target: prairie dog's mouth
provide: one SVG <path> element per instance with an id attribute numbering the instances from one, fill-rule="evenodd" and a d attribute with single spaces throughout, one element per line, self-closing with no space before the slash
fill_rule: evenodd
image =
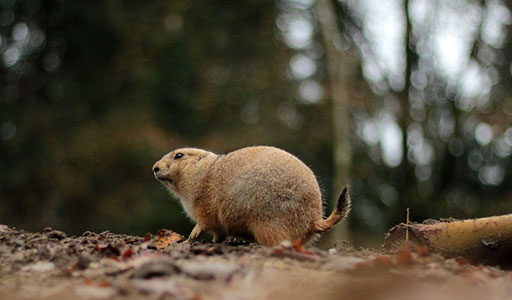
<path id="1" fill-rule="evenodd" d="M 166 175 L 168 174 L 163 174 L 159 172 L 156 172 L 155 174 L 155 178 L 160 181 L 163 182 L 167 182 L 171 183 L 173 182 L 172 179 L 168 178 L 170 177 Z"/>
<path id="2" fill-rule="evenodd" d="M 156 176 L 157 179 L 162 182 L 166 182 L 173 183 L 172 179 L 168 178 L 169 177 L 160 176 Z"/>

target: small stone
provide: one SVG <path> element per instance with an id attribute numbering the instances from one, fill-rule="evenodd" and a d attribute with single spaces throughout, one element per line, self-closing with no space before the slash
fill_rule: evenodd
<path id="1" fill-rule="evenodd" d="M 152 278 L 157 277 L 167 276 L 181 273 L 181 268 L 173 263 L 164 261 L 151 261 L 144 264 L 132 274 L 132 278 L 139 278 L 148 279 Z"/>
<path id="2" fill-rule="evenodd" d="M 9 229 L 10 228 L 6 225 L 0 225 L 0 232 L 7 232 Z"/>
<path id="3" fill-rule="evenodd" d="M 83 255 L 82 257 L 81 255 L 76 265 L 76 268 L 79 270 L 83 270 L 87 269 L 87 268 L 92 261 L 92 258 L 89 256 Z"/>
<path id="4" fill-rule="evenodd" d="M 55 269 L 55 265 L 52 262 L 42 261 L 40 262 L 22 267 L 22 271 L 45 272 L 48 271 Z"/>
<path id="5" fill-rule="evenodd" d="M 92 262 L 89 264 L 89 268 L 94 269 L 99 269 L 101 265 L 100 263 L 96 262 Z"/>
<path id="6" fill-rule="evenodd" d="M 51 230 L 51 231 L 46 233 L 46 234 L 49 238 L 53 238 L 58 240 L 62 240 L 66 238 L 68 236 L 63 231 L 55 230 Z"/>
<path id="7" fill-rule="evenodd" d="M 486 247 L 493 250 L 498 248 L 499 246 L 499 241 L 491 239 L 492 238 L 482 238 L 481 241 L 482 244 Z"/>
<path id="8" fill-rule="evenodd" d="M 291 241 L 285 240 L 281 242 L 280 246 L 284 249 L 292 249 L 293 247 L 293 243 L 292 245 Z"/>
<path id="9" fill-rule="evenodd" d="M 237 264 L 226 262 L 221 262 L 211 261 L 209 262 L 191 262 L 183 266 L 184 273 L 193 278 L 200 280 L 208 280 L 217 279 L 229 281 L 234 275 L 242 270 L 241 266 Z"/>

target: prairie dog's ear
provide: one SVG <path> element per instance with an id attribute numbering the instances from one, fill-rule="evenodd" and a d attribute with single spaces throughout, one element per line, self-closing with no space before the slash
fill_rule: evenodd
<path id="1" fill-rule="evenodd" d="M 197 158 L 197 161 L 200 161 L 204 156 L 205 155 L 199 154 Z"/>

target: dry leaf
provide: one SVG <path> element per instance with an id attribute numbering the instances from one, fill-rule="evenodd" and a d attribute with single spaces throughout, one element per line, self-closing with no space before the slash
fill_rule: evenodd
<path id="1" fill-rule="evenodd" d="M 161 229 L 157 234 L 158 236 L 155 242 L 155 245 L 157 249 L 161 249 L 167 247 L 169 244 L 181 242 L 185 240 L 184 236 L 170 230 Z"/>

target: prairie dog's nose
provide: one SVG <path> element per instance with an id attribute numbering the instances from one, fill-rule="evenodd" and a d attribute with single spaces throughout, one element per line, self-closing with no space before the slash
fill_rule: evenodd
<path id="1" fill-rule="evenodd" d="M 171 182 L 171 180 L 169 176 L 169 170 L 166 164 L 163 162 L 157 161 L 159 162 L 155 163 L 152 170 L 154 173 L 155 178 L 159 180 L 166 180 L 170 182 Z"/>
<path id="2" fill-rule="evenodd" d="M 155 174 L 156 174 L 162 169 L 160 165 L 160 161 L 156 162 L 153 166 L 153 169 L 152 169 Z"/>

